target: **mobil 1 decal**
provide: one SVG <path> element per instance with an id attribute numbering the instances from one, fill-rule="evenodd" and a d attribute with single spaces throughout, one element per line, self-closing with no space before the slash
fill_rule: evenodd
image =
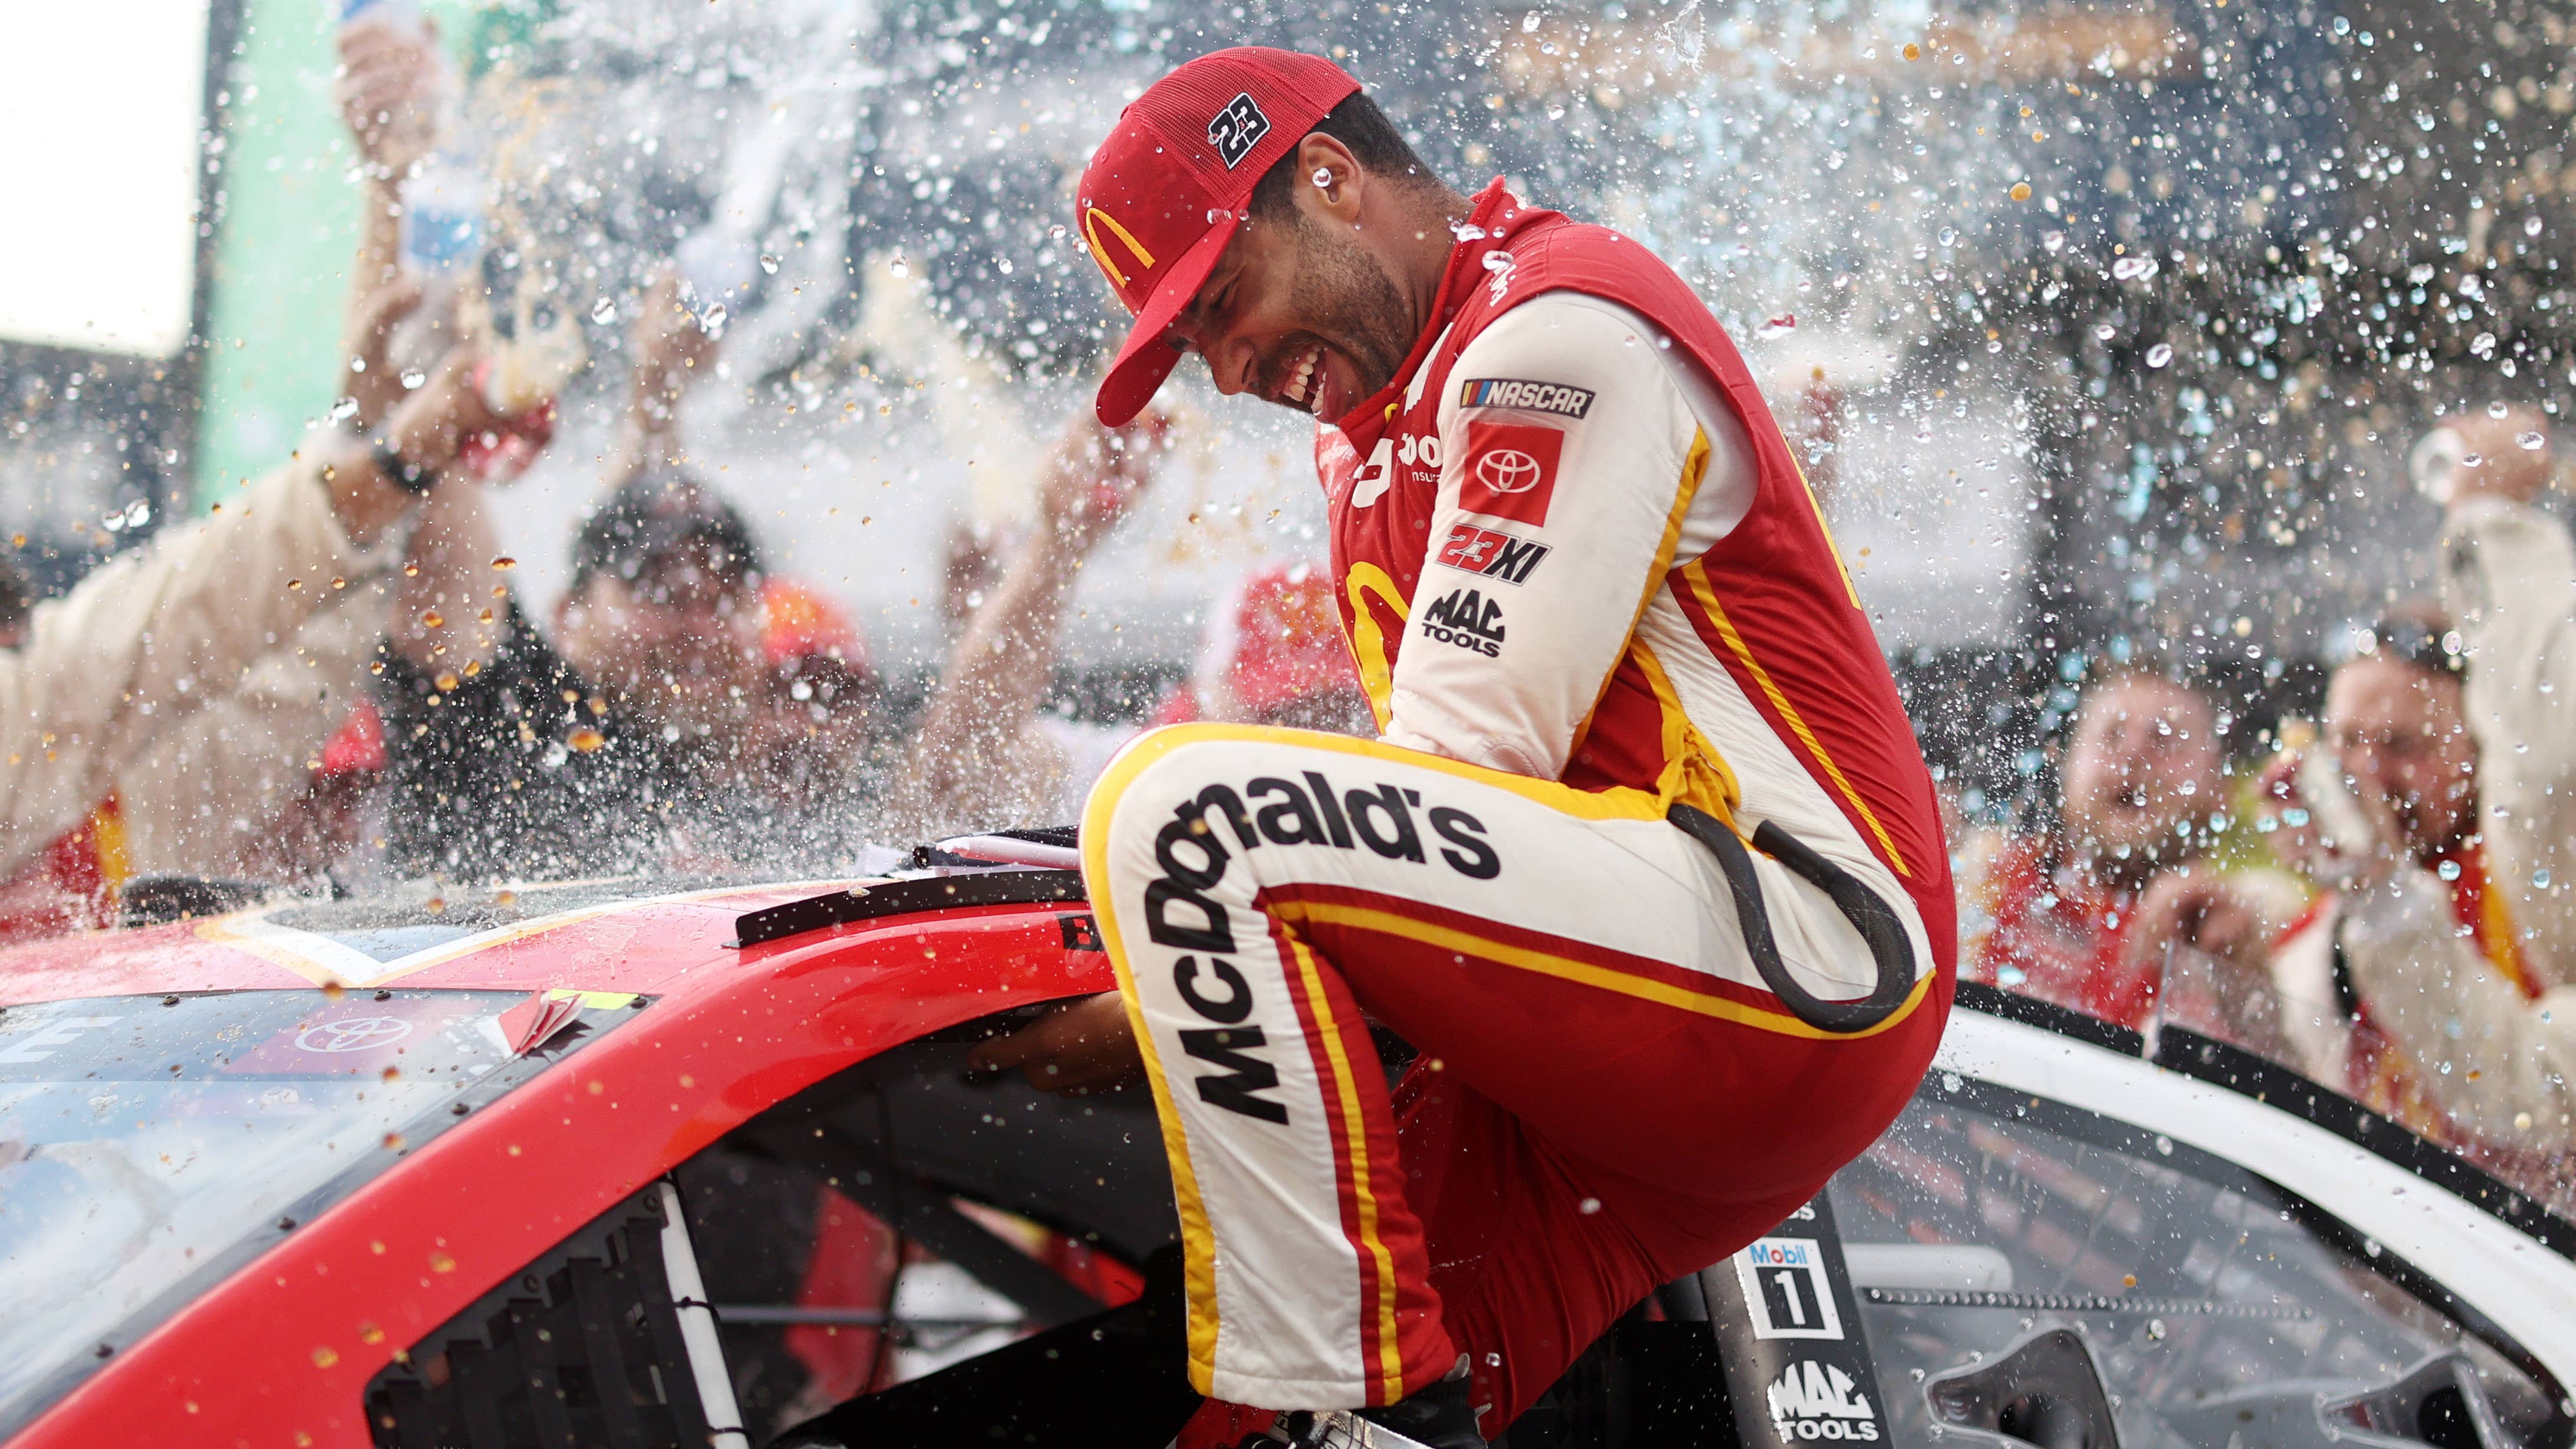
<path id="1" fill-rule="evenodd" d="M 1721 1341 L 1729 1391 L 1747 1449 L 1767 1435 L 1782 1449 L 1828 1441 L 1875 1444 L 1888 1438 L 1888 1418 L 1859 1322 L 1858 1309 L 1827 1199 L 1821 1193 L 1768 1233 L 1700 1275 L 1713 1325 Z"/>

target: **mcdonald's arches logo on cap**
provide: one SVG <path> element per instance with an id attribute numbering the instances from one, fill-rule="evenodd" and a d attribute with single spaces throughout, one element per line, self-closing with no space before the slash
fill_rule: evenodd
<path id="1" fill-rule="evenodd" d="M 1151 270 L 1156 264 L 1155 258 L 1139 241 L 1109 214 L 1097 206 L 1087 208 L 1084 221 L 1084 233 L 1093 255 L 1115 286 L 1125 290 L 1129 285 L 1129 278 L 1112 260 L 1098 233 L 1102 225 L 1126 247 L 1140 270 Z"/>

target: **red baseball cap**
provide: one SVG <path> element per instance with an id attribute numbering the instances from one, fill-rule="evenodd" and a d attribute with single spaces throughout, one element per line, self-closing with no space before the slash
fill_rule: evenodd
<path id="1" fill-rule="evenodd" d="M 1239 47 L 1200 56 L 1159 79 L 1123 111 L 1110 136 L 1097 149 L 1079 184 L 1075 226 L 1135 322 L 1095 401 L 1103 424 L 1121 426 L 1143 408 L 1182 357 L 1164 334 L 1197 292 L 1247 212 L 1258 179 L 1305 138 L 1328 112 L 1361 88 L 1355 78 L 1324 58 L 1269 48 Z"/>

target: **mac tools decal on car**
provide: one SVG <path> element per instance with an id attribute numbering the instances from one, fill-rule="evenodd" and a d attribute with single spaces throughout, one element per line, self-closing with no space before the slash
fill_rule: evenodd
<path id="1" fill-rule="evenodd" d="M 1557 429 L 1533 425 L 1470 423 L 1467 430 L 1467 453 L 1461 472 L 1459 506 L 1469 512 L 1539 526 L 1544 526 L 1565 434 Z"/>
<path id="2" fill-rule="evenodd" d="M 1876 1412 L 1851 1375 L 1838 1365 L 1812 1359 L 1793 1360 L 1766 1389 L 1765 1404 L 1774 1427 L 1784 1444 L 1806 1441 L 1835 1440 L 1853 1442 L 1876 1442 L 1882 1438 Z"/>

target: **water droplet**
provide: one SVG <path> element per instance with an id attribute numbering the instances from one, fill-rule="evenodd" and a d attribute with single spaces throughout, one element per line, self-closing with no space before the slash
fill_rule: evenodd
<path id="1" fill-rule="evenodd" d="M 406 390 L 415 390 L 424 385 L 426 381 L 426 374 L 418 368 L 404 370 L 400 375 L 399 381 Z"/>
<path id="2" fill-rule="evenodd" d="M 333 403 L 327 414 L 328 420 L 335 423 L 346 421 L 358 413 L 358 405 L 354 398 L 343 396 Z"/>
<path id="3" fill-rule="evenodd" d="M 2543 229 L 2542 220 L 2537 215 L 2526 219 L 2523 229 L 2527 236 L 2539 236 Z"/>
<path id="4" fill-rule="evenodd" d="M 340 1360 L 336 1352 L 326 1345 L 312 1350 L 311 1359 L 317 1368 L 328 1369 L 336 1365 Z"/>
<path id="5" fill-rule="evenodd" d="M 595 302 L 590 314 L 592 320 L 597 324 L 606 325 L 613 323 L 618 315 L 618 309 L 614 300 L 603 295 Z"/>
<path id="6" fill-rule="evenodd" d="M 907 260 L 898 252 L 891 260 L 889 264 L 889 273 L 896 278 L 904 278 L 911 275 Z"/>
<path id="7" fill-rule="evenodd" d="M 2545 446 L 2546 438 L 2541 433 L 2534 431 L 2527 431 L 2518 435 L 2516 439 L 2518 446 L 2527 451 L 2537 451 Z"/>
<path id="8" fill-rule="evenodd" d="M 2097 339 L 2105 341 L 2111 340 L 2116 334 L 2116 329 L 2110 324 L 2105 323 L 2096 325 L 2095 332 Z"/>
<path id="9" fill-rule="evenodd" d="M 2017 182 L 2011 188 L 2009 194 L 2012 200 L 2020 202 L 2029 200 L 2032 194 L 2032 188 L 2025 182 Z"/>
<path id="10" fill-rule="evenodd" d="M 1578 1202 L 1578 1212 L 1584 1215 L 1591 1215 L 1599 1212 L 1601 1205 L 1600 1200 L 1596 1197 L 1587 1196 Z"/>
<path id="11" fill-rule="evenodd" d="M 1902 49 L 1903 58 L 1908 61 L 1918 60 L 1921 56 L 1921 50 L 1918 44 L 1909 42 Z"/>
<path id="12" fill-rule="evenodd" d="M 1469 222 L 1452 223 L 1450 228 L 1456 240 L 1463 242 L 1481 239 L 1489 234 L 1483 229 Z"/>
<path id="13" fill-rule="evenodd" d="M 575 752 L 590 753 L 600 749 L 606 742 L 605 734 L 595 728 L 583 727 L 570 732 L 566 742 Z"/>
<path id="14" fill-rule="evenodd" d="M 719 303 L 708 307 L 701 319 L 701 328 L 711 336 L 719 334 L 729 316 L 728 308 Z"/>
<path id="15" fill-rule="evenodd" d="M 1796 323 L 1794 316 L 1789 314 L 1783 314 L 1767 319 L 1756 328 L 1755 335 L 1757 339 L 1768 340 L 1782 336 L 1794 330 Z"/>
<path id="16" fill-rule="evenodd" d="M 2140 254 L 2135 254 L 2115 259 L 2111 270 L 2114 278 L 2121 280 L 2139 280 L 2152 277 L 2160 270 L 2160 265 L 2153 257 Z"/>
<path id="17" fill-rule="evenodd" d="M 778 258 L 770 254 L 764 253 L 759 256 L 758 263 L 765 274 L 775 275 L 778 270 L 780 263 Z"/>
<path id="18" fill-rule="evenodd" d="M 2145 362 L 2149 368 L 2163 368 L 2172 360 L 2173 350 L 2168 344 L 2158 343 L 2151 347 L 2145 355 Z"/>
<path id="19" fill-rule="evenodd" d="M 2052 230 L 2044 233 L 2041 240 L 2045 251 L 2054 254 L 2062 250 L 2065 242 L 2064 232 Z"/>
<path id="20" fill-rule="evenodd" d="M 1320 167 L 1315 170 L 1310 178 L 1312 184 L 1319 189 L 1326 189 L 1330 187 L 1332 180 L 1332 174 L 1329 168 Z"/>
<path id="21" fill-rule="evenodd" d="M 506 555 L 494 557 L 491 563 L 492 569 L 505 571 L 515 568 L 517 561 L 514 557 Z"/>
<path id="22" fill-rule="evenodd" d="M 2166 1336 L 2167 1330 L 2163 1320 L 2159 1318 L 2151 1318 L 2146 1326 L 2147 1337 L 2151 1340 L 2161 1340 Z"/>
<path id="23" fill-rule="evenodd" d="M 1936 239 L 1940 245 L 1947 247 L 1956 244 L 1958 234 L 1955 228 L 1944 226 L 1936 235 Z"/>

